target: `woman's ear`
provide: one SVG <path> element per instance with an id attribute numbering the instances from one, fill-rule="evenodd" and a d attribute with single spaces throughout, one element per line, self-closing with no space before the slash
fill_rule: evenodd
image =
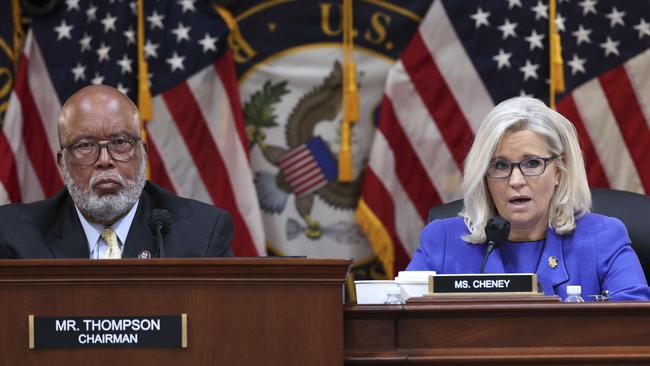
<path id="1" fill-rule="evenodd" d="M 555 186 L 558 186 L 561 178 L 561 170 L 556 164 L 555 166 Z M 562 161 L 562 164 L 564 164 L 564 156 L 562 155 L 560 155 L 557 159 Z"/>

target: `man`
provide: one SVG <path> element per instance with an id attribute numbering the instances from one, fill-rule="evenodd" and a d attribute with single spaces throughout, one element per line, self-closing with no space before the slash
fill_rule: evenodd
<path id="1" fill-rule="evenodd" d="M 92 85 L 79 90 L 64 104 L 58 123 L 59 140 L 61 148 L 57 155 L 57 161 L 66 187 L 52 198 L 30 204 L 13 204 L 0 207 L 0 258 L 92 258 L 96 259 L 133 257 L 146 258 L 160 256 L 163 252 L 165 257 L 203 257 L 232 256 L 229 245 L 233 235 L 232 219 L 226 211 L 197 201 L 177 197 L 145 179 L 146 165 L 146 144 L 140 140 L 140 122 L 137 107 L 120 91 L 104 85 Z M 164 237 L 164 246 L 160 247 L 154 222 L 159 216 L 170 217 L 157 220 L 163 223 L 158 226 Z"/>

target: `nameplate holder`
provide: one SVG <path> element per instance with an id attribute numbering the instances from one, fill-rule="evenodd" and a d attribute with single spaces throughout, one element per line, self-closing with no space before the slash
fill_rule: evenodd
<path id="1" fill-rule="evenodd" d="M 535 294 L 540 294 L 537 285 L 537 275 L 530 273 L 518 274 L 438 274 L 429 277 L 429 295 L 485 295 L 496 294 L 500 295 Z"/>
<path id="2" fill-rule="evenodd" d="M 73 317 L 64 316 L 52 317 L 28 316 L 29 336 L 28 345 L 30 349 L 53 348 L 187 348 L 187 313 L 178 315 L 130 316 L 101 316 Z"/>

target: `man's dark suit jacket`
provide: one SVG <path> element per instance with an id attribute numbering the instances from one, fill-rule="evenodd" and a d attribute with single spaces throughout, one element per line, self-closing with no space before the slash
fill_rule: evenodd
<path id="1" fill-rule="evenodd" d="M 153 209 L 166 209 L 171 213 L 173 222 L 169 231 L 164 235 L 165 257 L 208 257 L 233 256 L 229 246 L 233 236 L 233 224 L 229 213 L 216 207 L 190 199 L 178 197 L 150 182 L 146 182 L 136 213 L 128 233 L 123 252 L 123 258 L 134 258 L 144 251 L 148 251 L 154 258 L 158 252 L 156 239 L 146 221 Z M 89 258 L 89 250 L 86 237 L 72 200 L 65 188 L 52 198 L 29 204 L 15 204 L 0 206 L 0 258 L 37 259 L 64 258 Z"/>

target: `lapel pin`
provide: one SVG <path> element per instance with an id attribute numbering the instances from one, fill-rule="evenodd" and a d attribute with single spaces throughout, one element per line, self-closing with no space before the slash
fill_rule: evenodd
<path id="1" fill-rule="evenodd" d="M 138 254 L 138 258 L 141 259 L 147 259 L 151 258 L 151 253 L 145 249 Z"/>
<path id="2" fill-rule="evenodd" d="M 557 268 L 558 264 L 558 261 L 556 257 L 554 256 L 550 256 L 548 259 L 548 264 L 551 269 L 553 269 Z"/>

